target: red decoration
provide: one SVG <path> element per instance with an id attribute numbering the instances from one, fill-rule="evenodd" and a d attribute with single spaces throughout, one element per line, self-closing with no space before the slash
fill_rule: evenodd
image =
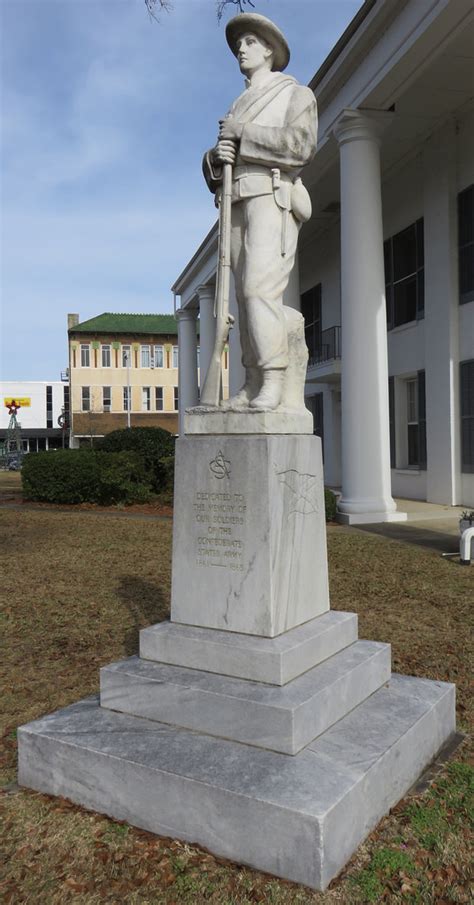
<path id="1" fill-rule="evenodd" d="M 16 415 L 21 406 L 19 403 L 18 404 L 14 398 L 11 402 L 6 404 L 7 409 L 8 408 L 10 416 L 11 415 Z"/>

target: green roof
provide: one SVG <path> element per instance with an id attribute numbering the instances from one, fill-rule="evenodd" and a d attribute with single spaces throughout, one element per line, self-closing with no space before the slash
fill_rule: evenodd
<path id="1" fill-rule="evenodd" d="M 104 313 L 95 317 L 71 327 L 69 333 L 86 333 L 94 334 L 98 333 L 117 334 L 169 334 L 178 335 L 177 320 L 173 314 L 138 314 Z"/>

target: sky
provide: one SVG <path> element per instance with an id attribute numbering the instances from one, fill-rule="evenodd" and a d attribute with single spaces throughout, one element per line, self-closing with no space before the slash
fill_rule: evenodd
<path id="1" fill-rule="evenodd" d="M 0 378 L 12 380 L 57 380 L 67 365 L 67 313 L 77 313 L 82 321 L 104 312 L 167 313 L 173 311 L 172 285 L 217 217 L 212 199 L 200 170 L 203 152 L 216 143 L 217 122 L 243 88 L 242 76 L 225 40 L 225 22 L 234 14 L 229 8 L 219 26 L 215 0 L 175 0 L 172 12 L 161 14 L 158 23 L 149 18 L 143 0 L 0 0 L 1 52 L 1 218 L 0 227 L 1 317 Z M 360 6 L 362 0 L 255 0 L 255 11 L 272 18 L 285 33 L 293 55 L 287 72 L 307 84 Z"/>

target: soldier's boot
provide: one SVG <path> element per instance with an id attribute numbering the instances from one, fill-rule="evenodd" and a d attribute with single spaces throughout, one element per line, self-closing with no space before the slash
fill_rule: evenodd
<path id="1" fill-rule="evenodd" d="M 271 369 L 263 372 L 263 384 L 258 396 L 251 400 L 250 407 L 260 411 L 273 410 L 278 407 L 282 399 L 283 385 L 285 373 L 285 369 Z"/>
<path id="2" fill-rule="evenodd" d="M 256 368 L 246 368 L 246 379 L 244 385 L 234 396 L 223 402 L 221 407 L 225 410 L 234 411 L 242 410 L 249 407 L 250 401 L 258 395 L 261 386 L 260 371 Z"/>

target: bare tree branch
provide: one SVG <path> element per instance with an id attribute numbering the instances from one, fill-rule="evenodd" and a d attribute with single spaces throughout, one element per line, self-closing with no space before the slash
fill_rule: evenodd
<path id="1" fill-rule="evenodd" d="M 227 6 L 232 6 L 237 7 L 237 12 L 245 12 L 244 8 L 250 7 L 255 8 L 254 0 L 216 0 L 217 16 L 218 22 L 221 21 L 225 10 Z M 150 17 L 158 21 L 160 11 L 170 12 L 173 8 L 173 0 L 144 0 L 147 9 Z"/>
<path id="2" fill-rule="evenodd" d="M 220 22 L 226 7 L 229 5 L 232 5 L 237 7 L 240 13 L 244 12 L 244 7 L 249 6 L 255 9 L 255 3 L 251 0 L 216 0 L 217 12 L 217 16 L 218 22 Z"/>
<path id="3" fill-rule="evenodd" d="M 160 11 L 170 12 L 173 8 L 173 4 L 172 0 L 145 0 L 145 4 L 148 11 L 150 17 L 158 21 L 158 15 Z"/>

